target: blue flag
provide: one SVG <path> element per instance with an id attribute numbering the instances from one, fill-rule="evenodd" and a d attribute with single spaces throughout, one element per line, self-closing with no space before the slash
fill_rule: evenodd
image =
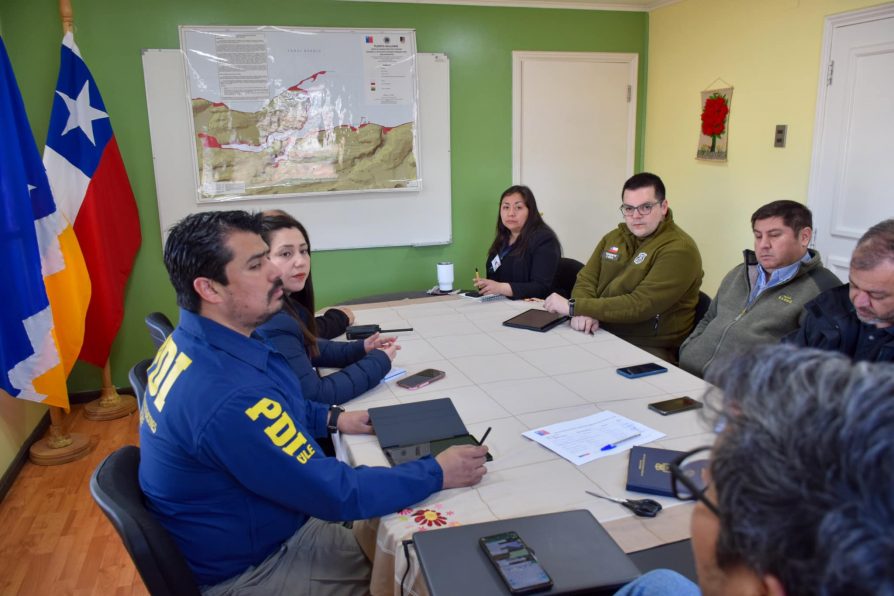
<path id="1" fill-rule="evenodd" d="M 64 370 L 59 357 L 56 343 L 53 317 L 45 288 L 35 222 L 56 211 L 46 174 L 29 125 L 20 92 L 3 41 L 0 37 L 0 213 L 0 283 L 5 290 L 0 312 L 0 369 L 0 388 L 15 397 L 69 408 Z"/>

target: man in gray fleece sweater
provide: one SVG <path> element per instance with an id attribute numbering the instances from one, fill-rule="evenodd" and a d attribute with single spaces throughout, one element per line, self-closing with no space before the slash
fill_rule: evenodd
<path id="1" fill-rule="evenodd" d="M 744 261 L 725 276 L 706 314 L 680 348 L 680 367 L 701 377 L 708 366 L 718 355 L 760 344 L 774 343 L 798 327 L 804 314 L 803 306 L 823 291 L 841 284 L 838 278 L 823 266 L 818 252 L 808 248 L 812 234 L 812 214 L 805 206 L 794 201 L 780 200 L 762 206 L 751 217 L 754 239 L 754 251 L 744 250 Z"/>

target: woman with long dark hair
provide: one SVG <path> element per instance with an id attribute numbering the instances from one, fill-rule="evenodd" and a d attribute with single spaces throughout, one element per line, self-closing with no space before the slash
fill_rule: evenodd
<path id="1" fill-rule="evenodd" d="M 376 386 L 389 371 L 396 352 L 400 348 L 394 337 L 381 337 L 378 333 L 366 339 L 352 342 L 337 342 L 319 338 L 316 333 L 313 287 L 310 270 L 311 250 L 309 237 L 303 225 L 284 211 L 262 212 L 261 217 L 264 238 L 270 248 L 270 260 L 280 268 L 285 295 L 283 310 L 257 329 L 257 333 L 270 345 L 286 357 L 300 382 L 304 398 L 328 404 L 341 404 Z M 342 370 L 321 378 L 315 366 L 342 368 Z"/>
<path id="2" fill-rule="evenodd" d="M 482 295 L 498 294 L 513 298 L 544 298 L 550 294 L 561 254 L 561 246 L 555 233 L 544 221 L 538 210 L 535 197 L 528 186 L 516 185 L 508 188 L 501 196 L 495 238 L 488 252 L 486 266 L 487 278 L 477 278 L 473 281 Z"/>

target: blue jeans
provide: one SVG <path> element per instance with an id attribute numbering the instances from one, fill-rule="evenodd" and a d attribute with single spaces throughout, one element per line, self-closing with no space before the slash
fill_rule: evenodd
<path id="1" fill-rule="evenodd" d="M 617 592 L 614 596 L 700 596 L 701 593 L 697 585 L 677 572 L 665 569 L 659 569 L 648 572 L 626 585 Z"/>

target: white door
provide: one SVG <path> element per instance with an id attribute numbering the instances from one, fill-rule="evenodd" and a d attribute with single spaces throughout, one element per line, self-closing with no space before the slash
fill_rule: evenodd
<path id="1" fill-rule="evenodd" d="M 621 186 L 633 171 L 636 115 L 636 88 L 638 56 L 633 54 L 546 52 L 513 52 L 513 179 L 518 183 L 530 186 L 547 223 L 555 230 L 563 246 L 564 255 L 586 263 L 600 238 L 622 220 L 619 211 Z"/>
<path id="2" fill-rule="evenodd" d="M 850 256 L 859 237 L 873 224 L 894 216 L 894 3 L 878 8 L 832 16 L 826 19 L 823 60 L 817 108 L 817 120 L 808 201 L 814 217 L 816 245 L 826 265 L 843 281 L 847 281 Z"/>

